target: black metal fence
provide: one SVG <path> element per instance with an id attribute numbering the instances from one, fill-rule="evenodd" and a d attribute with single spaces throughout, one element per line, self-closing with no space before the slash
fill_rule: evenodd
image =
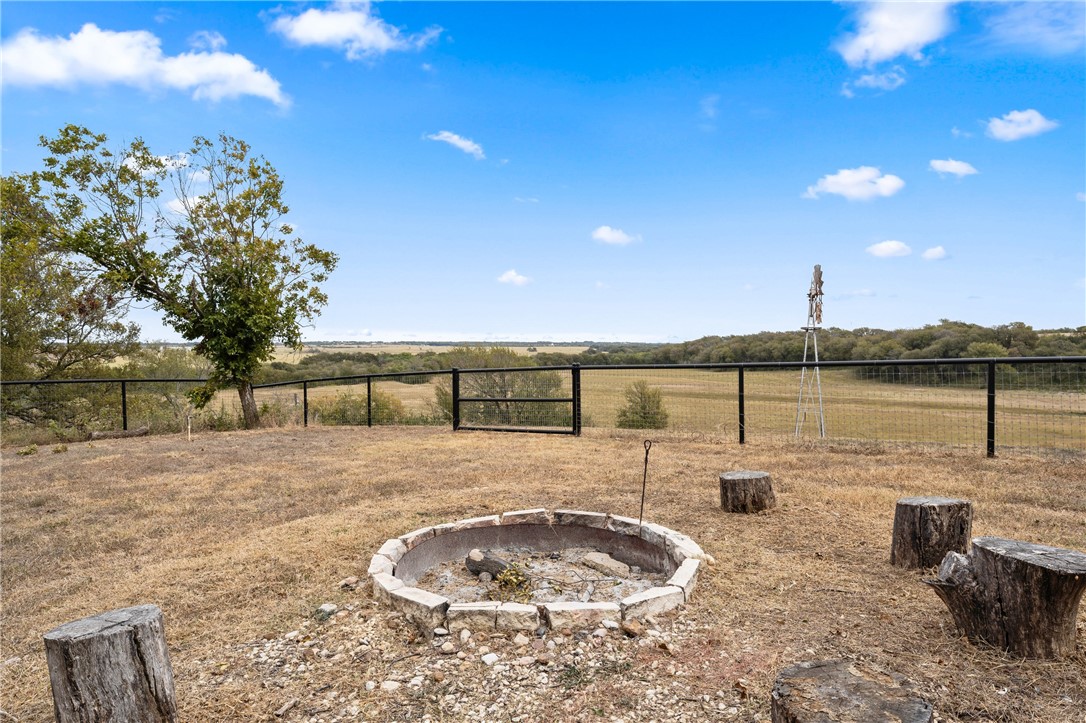
<path id="1" fill-rule="evenodd" d="M 988 456 L 1017 449 L 1086 451 L 1086 357 L 852 361 L 811 363 L 802 362 L 663 365 L 521 367 L 362 375 L 301 380 L 257 386 L 254 391 L 265 425 L 451 425 L 453 429 L 578 434 L 585 428 L 639 428 L 701 433 L 745 443 L 752 439 L 788 437 L 940 444 L 983 448 Z M 193 410 L 184 393 L 203 379 L 95 379 L 84 380 L 0 382 L 4 444 L 74 439 L 93 429 L 127 429 L 146 426 L 154 433 L 233 428 L 241 425 L 235 392 L 225 389 L 203 410 Z"/>

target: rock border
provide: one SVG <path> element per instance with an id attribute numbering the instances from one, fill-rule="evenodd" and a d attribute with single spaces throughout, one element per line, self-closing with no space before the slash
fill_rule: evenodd
<path id="1" fill-rule="evenodd" d="M 374 598 L 399 611 L 425 634 L 432 635 L 434 628 L 517 631 L 534 631 L 542 625 L 555 629 L 597 626 L 604 621 L 640 619 L 674 610 L 690 600 L 703 562 L 710 564 L 716 561 L 688 536 L 654 523 L 639 524 L 636 519 L 604 513 L 575 510 L 535 508 L 466 519 L 419 529 L 386 541 L 372 557 L 368 569 Z M 677 569 L 665 584 L 629 596 L 617 603 L 554 602 L 537 605 L 493 601 L 451 604 L 447 598 L 407 584 L 395 577 L 395 566 L 409 550 L 437 536 L 485 526 L 521 524 L 592 527 L 638 538 L 664 550 Z"/>

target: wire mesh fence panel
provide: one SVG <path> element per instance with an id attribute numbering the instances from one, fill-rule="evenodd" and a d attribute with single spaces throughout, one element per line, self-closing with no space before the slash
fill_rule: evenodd
<path id="1" fill-rule="evenodd" d="M 314 382 L 308 383 L 308 424 L 328 426 L 353 425 L 365 426 L 369 423 L 367 391 L 367 385 L 365 379 L 338 380 Z"/>
<path id="2" fill-rule="evenodd" d="M 744 370 L 745 437 L 748 442 L 766 438 L 777 438 L 795 435 L 797 408 L 801 377 L 801 369 L 785 369 L 758 368 Z M 817 421 L 808 410 L 799 430 L 803 436 L 818 436 Z M 825 379 L 823 379 L 823 396 L 825 396 Z"/>
<path id="3" fill-rule="evenodd" d="M 1086 451 L 1086 365 L 1076 364 L 1050 365 L 1045 364 L 1013 366 L 999 364 L 996 375 L 996 437 L 998 446 L 1003 452 L 1010 448 L 1043 448 Z"/>
<path id="4" fill-rule="evenodd" d="M 449 374 L 437 375 L 408 374 L 399 376 L 383 376 L 372 379 L 372 392 L 371 405 L 372 425 L 443 425 L 451 423 L 451 405 L 443 406 L 442 399 L 451 399 Z"/>
<path id="5" fill-rule="evenodd" d="M 303 418 L 305 407 L 305 391 L 302 383 L 286 385 L 279 385 L 271 387 L 254 387 L 254 399 L 257 405 L 262 426 L 286 426 L 303 425 Z M 233 396 L 240 406 L 236 391 Z M 240 407 L 236 410 L 240 413 Z"/>
<path id="6" fill-rule="evenodd" d="M 0 407 L 3 417 L 3 444 L 8 445 L 44 444 L 85 439 L 90 432 L 119 430 L 123 427 L 121 382 L 111 380 L 106 382 L 94 381 L 71 383 L 25 384 L 6 383 L 0 386 Z"/>
<path id="7" fill-rule="evenodd" d="M 572 377 L 569 370 L 519 369 L 461 371 L 459 375 L 459 411 L 461 427 L 491 427 L 528 428 L 570 431 L 573 424 Z"/>
<path id="8" fill-rule="evenodd" d="M 619 369 L 596 368 L 582 372 L 582 424 L 586 427 L 644 429 L 664 429 L 686 432 L 697 432 L 725 436 L 738 434 L 737 371 L 731 370 L 691 369 L 687 368 Z"/>
<path id="9" fill-rule="evenodd" d="M 830 438 L 869 441 L 915 442 L 984 447 L 986 440 L 987 378 L 985 365 L 887 366 L 821 369 L 826 436 Z"/>
<path id="10" fill-rule="evenodd" d="M 192 431 L 236 429 L 241 426 L 240 413 L 223 401 L 214 400 L 202 409 L 196 409 L 186 394 L 200 385 L 201 381 L 180 381 L 128 380 L 126 384 L 126 407 L 129 429 L 148 428 L 151 434 L 177 433 L 185 431 L 191 427 Z M 228 398 L 224 390 L 224 400 Z M 232 395 L 238 397 L 236 391 Z"/>

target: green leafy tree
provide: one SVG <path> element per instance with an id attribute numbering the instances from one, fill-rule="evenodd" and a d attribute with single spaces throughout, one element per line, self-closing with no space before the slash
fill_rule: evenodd
<path id="1" fill-rule="evenodd" d="M 59 243 L 56 220 L 33 177 L 12 175 L 0 178 L 0 331 L 0 376 L 5 379 L 51 379 L 89 375 L 117 357 L 132 353 L 138 346 L 138 327 L 123 322 L 127 308 L 116 287 L 80 266 L 75 258 L 63 251 Z"/>
<path id="2" fill-rule="evenodd" d="M 626 405 L 618 412 L 616 425 L 620 428 L 635 429 L 662 429 L 667 427 L 669 415 L 664 407 L 661 390 L 652 387 L 644 380 L 637 380 L 626 387 L 625 392 Z"/>
<path id="3" fill-rule="evenodd" d="M 295 348 L 301 347 L 301 324 L 314 318 L 328 299 L 319 287 L 337 263 L 337 256 L 293 236 L 293 229 L 283 221 L 289 210 L 283 199 L 283 180 L 265 158 L 252 155 L 249 144 L 224 134 L 213 140 L 196 136 L 188 152 L 169 157 L 155 156 L 140 138 L 116 153 L 107 148 L 107 137 L 76 126 L 67 126 L 54 138 L 42 138 L 42 144 L 49 152 L 41 178 L 48 185 L 65 246 L 92 261 L 104 278 L 161 311 L 165 320 L 213 366 L 208 382 L 189 393 L 197 408 L 206 405 L 220 388 L 237 388 L 246 428 L 259 424 L 259 413 L 251 385 L 261 365 L 272 357 L 276 342 Z"/>

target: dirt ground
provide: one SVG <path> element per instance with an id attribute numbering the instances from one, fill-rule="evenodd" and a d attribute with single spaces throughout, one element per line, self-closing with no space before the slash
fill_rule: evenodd
<path id="1" fill-rule="evenodd" d="M 23 457 L 5 449 L 2 459 L 2 630 L 0 634 L 0 721 L 51 721 L 53 711 L 41 635 L 61 623 L 119 607 L 153 602 L 163 609 L 182 721 L 311 720 L 769 720 L 771 686 L 779 670 L 799 661 L 838 658 L 906 676 L 943 721 L 1086 722 L 1086 605 L 1079 607 L 1076 654 L 1060 661 L 1025 661 L 970 643 L 959 635 L 946 608 L 920 580 L 927 573 L 895 569 L 888 563 L 894 505 L 903 496 L 944 495 L 974 501 L 973 536 L 995 535 L 1086 551 L 1086 466 L 1081 455 L 983 457 L 975 451 L 889 445 L 754 443 L 743 446 L 710 437 L 653 434 L 645 518 L 692 536 L 717 562 L 703 571 L 692 599 L 680 612 L 659 618 L 639 640 L 614 631 L 567 631 L 527 647 L 506 636 L 453 638 L 454 655 L 421 638 L 361 589 L 340 588 L 341 579 L 364 575 L 369 558 L 385 539 L 431 524 L 504 511 L 537 507 L 597 510 L 638 517 L 645 436 L 612 433 L 570 437 L 465 432 L 420 428 L 289 428 L 259 431 L 74 443 Z M 771 473 L 780 506 L 767 514 L 733 515 L 719 509 L 718 474 L 744 468 Z M 502 659 L 492 667 L 480 661 L 485 647 Z M 339 606 L 331 619 L 317 611 L 326 602 Z"/>

